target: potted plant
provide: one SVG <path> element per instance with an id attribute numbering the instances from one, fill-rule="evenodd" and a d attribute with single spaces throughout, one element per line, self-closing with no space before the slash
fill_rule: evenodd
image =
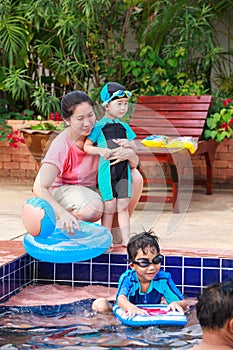
<path id="1" fill-rule="evenodd" d="M 58 133 L 64 129 L 64 124 L 61 117 L 57 111 L 55 114 L 51 112 L 50 117 L 51 119 L 43 121 L 39 115 L 37 118 L 39 123 L 34 124 L 27 128 L 23 128 L 20 130 L 22 134 L 26 144 L 31 153 L 36 160 L 40 162 L 41 158 L 49 143 L 56 137 Z"/>
<path id="2" fill-rule="evenodd" d="M 22 111 L 24 112 L 14 114 L 13 119 L 3 121 L 0 126 L 0 137 L 1 141 L 9 141 L 9 147 L 17 148 L 20 142 L 26 145 L 33 156 L 39 163 L 45 150 L 46 146 L 60 131 L 64 129 L 64 124 L 60 115 L 58 112 L 54 113 L 50 113 L 50 115 L 47 119 L 40 116 L 35 117 L 35 112 L 31 110 L 29 114 L 28 111 Z M 16 122 L 16 124 L 12 124 L 12 120 Z M 27 118 L 30 114 L 31 119 Z"/>

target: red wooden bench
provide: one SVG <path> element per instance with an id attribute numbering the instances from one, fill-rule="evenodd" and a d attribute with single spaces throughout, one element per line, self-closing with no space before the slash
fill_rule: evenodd
<path id="1" fill-rule="evenodd" d="M 195 155 L 199 155 L 204 156 L 206 167 L 206 194 L 212 194 L 212 179 L 213 163 L 217 146 L 217 142 L 213 140 L 202 140 L 201 138 L 207 115 L 211 101 L 211 96 L 139 96 L 139 97 L 130 121 L 130 125 L 137 135 L 137 140 L 141 140 L 150 135 L 164 135 L 173 137 L 186 136 L 190 136 L 194 138 L 198 141 L 198 146 Z M 179 194 L 179 188 L 181 176 L 184 167 L 185 157 L 187 157 L 187 150 L 183 149 L 154 148 L 149 148 L 142 146 L 138 141 L 138 154 L 141 161 L 152 161 L 156 159 L 159 163 L 167 163 L 171 171 L 171 179 L 167 177 L 166 182 L 171 184 L 172 188 L 172 195 L 165 198 L 165 202 L 173 204 L 173 211 L 177 213 L 180 211 Z M 164 201 L 164 198 L 148 194 L 141 196 L 140 201 L 145 202 L 145 201 L 152 202 Z M 144 183 L 148 185 L 149 182 L 156 182 L 156 179 L 149 179 L 145 174 Z"/>

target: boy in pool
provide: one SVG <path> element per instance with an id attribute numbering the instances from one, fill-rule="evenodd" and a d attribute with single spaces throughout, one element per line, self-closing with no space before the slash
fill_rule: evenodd
<path id="1" fill-rule="evenodd" d="M 171 277 L 170 273 L 166 272 L 160 270 L 162 258 L 158 241 L 160 240 L 151 231 L 138 234 L 130 238 L 127 246 L 127 250 L 130 266 L 131 269 L 126 270 L 120 277 L 118 284 L 118 290 L 116 296 L 116 302 L 122 309 L 126 310 L 129 316 L 133 316 L 137 314 L 147 314 L 147 311 L 141 309 L 136 306 L 136 304 L 160 304 L 163 296 L 168 304 L 168 310 L 184 312 L 187 308 L 187 304 L 183 296 L 176 286 Z M 94 301 L 92 305 L 92 309 L 101 312 L 107 312 L 112 310 L 112 305 L 104 298 L 99 298 Z"/>
<path id="2" fill-rule="evenodd" d="M 105 110 L 105 115 L 100 121 L 96 122 L 94 128 L 84 144 L 84 151 L 93 155 L 100 155 L 98 170 L 98 183 L 101 195 L 104 202 L 104 209 L 102 219 L 102 225 L 111 231 L 112 227 L 114 213 L 118 212 L 118 219 L 119 227 L 121 232 L 122 240 L 121 245 L 126 246 L 130 236 L 130 222 L 128 208 L 129 200 L 132 196 L 131 179 L 131 168 L 135 168 L 137 164 L 124 160 L 121 161 L 114 159 L 114 149 L 121 147 L 124 148 L 131 148 L 136 152 L 136 147 L 133 141 L 136 135 L 127 123 L 120 122 L 120 118 L 124 117 L 128 110 L 128 102 L 132 95 L 125 87 L 118 83 L 114 82 L 109 82 L 103 88 L 100 94 L 103 106 Z"/>
<path id="3" fill-rule="evenodd" d="M 198 299 L 196 307 L 197 317 L 202 328 L 203 334 L 201 343 L 190 349 L 197 350 L 222 350 L 233 349 L 233 280 L 226 282 L 213 284 L 206 288 Z"/>

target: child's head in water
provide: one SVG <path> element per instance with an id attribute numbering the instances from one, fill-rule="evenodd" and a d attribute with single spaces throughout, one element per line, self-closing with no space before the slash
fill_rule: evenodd
<path id="1" fill-rule="evenodd" d="M 199 321 L 202 328 L 205 328 L 210 330 L 222 328 L 228 320 L 231 320 L 232 328 L 233 333 L 233 280 L 222 283 L 216 283 L 211 285 L 207 287 L 199 297 L 196 307 L 197 317 Z"/>

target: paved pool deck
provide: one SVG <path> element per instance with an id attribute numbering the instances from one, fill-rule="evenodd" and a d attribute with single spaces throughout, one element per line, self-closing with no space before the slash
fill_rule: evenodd
<path id="1" fill-rule="evenodd" d="M 214 189 L 213 195 L 206 195 L 204 188 L 195 188 L 189 199 L 185 199 L 184 211 L 176 215 L 172 211 L 171 204 L 164 205 L 149 203 L 139 203 L 131 219 L 131 232 L 136 233 L 141 232 L 143 228 L 148 229 L 152 228 L 160 238 L 160 242 L 161 248 L 171 251 L 187 251 L 206 255 L 227 256 L 233 257 L 233 189 Z M 22 242 L 25 232 L 21 217 L 22 208 L 27 199 L 33 196 L 30 185 L 12 185 L 0 183 L 0 254 L 3 247 L 11 247 L 15 254 L 17 249 L 21 250 Z"/>

